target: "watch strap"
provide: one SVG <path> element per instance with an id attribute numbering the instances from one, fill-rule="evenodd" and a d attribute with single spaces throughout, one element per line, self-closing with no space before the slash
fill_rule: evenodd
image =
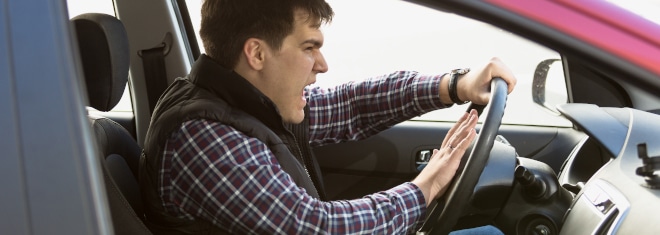
<path id="1" fill-rule="evenodd" d="M 449 96 L 452 102 L 458 104 L 463 104 L 469 102 L 467 101 L 461 101 L 459 97 L 458 98 L 457 86 L 460 75 L 463 75 L 470 71 L 470 69 L 455 69 L 451 71 L 450 75 L 450 79 L 448 85 Z"/>

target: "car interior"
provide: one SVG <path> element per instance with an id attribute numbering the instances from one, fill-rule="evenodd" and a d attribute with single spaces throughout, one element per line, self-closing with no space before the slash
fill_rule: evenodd
<path id="1" fill-rule="evenodd" d="M 452 230 L 492 224 L 507 234 L 600 234 L 627 233 L 654 234 L 660 230 L 656 214 L 660 207 L 660 182 L 656 173 L 660 170 L 660 143 L 657 134 L 660 130 L 660 83 L 657 75 L 642 69 L 623 58 L 604 53 L 597 47 L 546 26 L 500 10 L 488 4 L 451 1 L 418 0 L 413 3 L 432 8 L 434 12 L 449 12 L 497 26 L 497 31 L 518 35 L 557 52 L 560 58 L 522 58 L 534 66 L 525 78 L 533 108 L 512 110 L 507 106 L 514 98 L 495 91 L 490 100 L 500 100 L 484 107 L 478 128 L 480 137 L 463 159 L 462 166 L 447 194 L 433 203 L 419 234 L 445 234 Z M 82 74 L 80 81 L 87 99 L 85 108 L 100 165 L 85 166 L 93 171 L 100 169 L 104 186 L 98 204 L 107 206 L 112 224 L 109 230 L 117 234 L 151 234 L 145 223 L 137 175 L 142 146 L 153 109 L 161 91 L 177 77 L 185 76 L 195 58 L 201 54 L 191 18 L 197 12 L 189 12 L 186 0 L 144 1 L 114 0 L 115 15 L 94 12 L 72 15 L 70 19 L 74 49 Z M 416 176 L 452 125 L 453 121 L 428 119 L 422 117 L 401 123 L 376 135 L 360 141 L 325 145 L 314 149 L 322 174 L 324 187 L 329 200 L 354 199 L 410 181 Z M 536 119 L 532 111 L 563 120 L 566 124 L 519 124 L 503 121 L 502 115 L 513 113 L 521 119 Z M 550 86 L 561 80 L 564 94 L 555 102 Z M 118 104 L 128 96 L 131 111 L 115 111 Z M 493 82 L 492 91 L 502 90 L 501 85 Z M 452 109 L 467 110 L 467 104 Z"/>

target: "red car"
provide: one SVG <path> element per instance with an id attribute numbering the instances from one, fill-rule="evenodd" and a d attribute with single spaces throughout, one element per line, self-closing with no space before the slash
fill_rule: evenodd
<path id="1" fill-rule="evenodd" d="M 451 189 L 429 212 L 421 234 L 444 234 L 457 229 L 486 225 L 495 226 L 506 234 L 660 234 L 660 176 L 660 25 L 652 18 L 660 3 L 639 1 L 646 13 L 620 7 L 630 1 L 506 0 L 462 1 L 458 0 L 376 1 L 328 1 L 337 13 L 331 24 L 323 28 L 326 39 L 323 49 L 331 71 L 319 77 L 318 85 L 327 86 L 400 70 L 416 70 L 426 73 L 440 73 L 499 57 L 512 69 L 519 82 L 514 92 L 507 97 L 496 83 L 491 104 L 484 109 L 477 139 Z M 11 0 L 0 3 L 0 111 L 0 189 L 0 234 L 146 234 L 137 187 L 137 161 L 151 116 L 151 108 L 164 86 L 187 73 L 202 47 L 196 35 L 200 1 L 163 1 L 101 0 L 89 1 Z M 335 200 L 356 198 L 412 180 L 424 165 L 428 151 L 438 146 L 448 129 L 468 105 L 460 105 L 408 120 L 365 140 L 323 146 L 315 149 L 329 198 Z M 100 17 L 100 12 L 119 18 L 119 35 L 87 25 L 75 19 Z M 102 49 L 90 49 L 88 45 L 107 45 Z"/>

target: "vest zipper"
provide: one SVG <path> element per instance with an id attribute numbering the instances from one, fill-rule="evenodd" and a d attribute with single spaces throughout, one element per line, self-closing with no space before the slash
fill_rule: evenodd
<path id="1" fill-rule="evenodd" d="M 312 183 L 314 187 L 317 191 L 318 193 L 318 188 L 314 182 L 314 180 L 311 176 L 307 167 L 307 162 L 300 148 L 299 144 L 295 135 L 292 135 L 295 145 L 300 157 L 299 161 L 300 160 L 306 173 L 312 182 Z"/>
<path id="2" fill-rule="evenodd" d="M 313 165 L 309 155 L 304 153 L 301 149 L 302 148 L 295 135 L 292 135 L 294 140 L 296 144 L 296 148 L 299 155 L 298 161 L 299 160 L 300 161 L 304 168 L 306 173 L 311 180 L 313 186 L 316 190 L 320 200 L 325 200 L 325 193 L 322 189 L 320 184 L 319 179 L 317 174 L 320 174 L 320 172 L 317 172 Z M 313 167 L 313 169 L 308 169 L 308 167 Z M 312 174 L 314 174 L 314 177 L 312 177 Z M 312 172 L 309 171 L 311 170 Z"/>
<path id="3" fill-rule="evenodd" d="M 305 120 L 300 124 L 289 124 L 284 126 L 290 136 L 295 146 L 290 146 L 297 149 L 298 156 L 296 157 L 300 162 L 305 170 L 307 175 L 311 181 L 314 188 L 317 192 L 319 199 L 325 200 L 325 194 L 323 186 L 323 182 L 321 182 L 320 174 L 318 167 L 314 161 L 308 141 L 308 135 L 309 121 L 307 117 L 309 116 L 309 107 L 305 106 Z M 294 150 L 290 149 L 293 155 Z M 303 138 L 301 140 L 297 137 Z"/>

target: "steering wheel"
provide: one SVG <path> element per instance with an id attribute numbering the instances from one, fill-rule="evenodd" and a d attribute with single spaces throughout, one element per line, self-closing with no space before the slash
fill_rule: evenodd
<path id="1" fill-rule="evenodd" d="M 502 78 L 493 78 L 491 82 L 491 95 L 487 115 L 477 138 L 468 157 L 464 167 L 458 172 L 449 188 L 443 197 L 436 199 L 422 227 L 416 234 L 448 234 L 456 223 L 461 214 L 462 209 L 466 206 L 470 199 L 489 158 L 505 109 L 507 97 L 507 84 Z M 481 115 L 484 106 L 472 104 L 468 110 L 474 108 L 478 110 Z"/>

